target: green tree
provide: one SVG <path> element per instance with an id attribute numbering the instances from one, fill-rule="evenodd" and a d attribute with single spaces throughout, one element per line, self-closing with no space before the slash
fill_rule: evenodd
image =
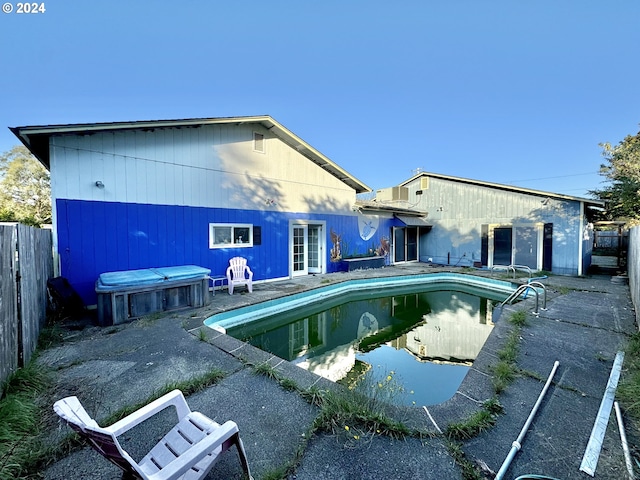
<path id="1" fill-rule="evenodd" d="M 621 142 L 614 146 L 609 143 L 602 143 L 603 155 L 607 162 L 601 165 L 600 174 L 607 178 L 609 185 L 601 189 L 589 192 L 600 199 L 606 201 L 607 205 L 605 216 L 607 220 L 627 219 L 634 223 L 640 222 L 640 132 L 634 136 L 628 135 Z"/>
<path id="2" fill-rule="evenodd" d="M 0 155 L 0 221 L 18 221 L 23 223 L 37 226 L 51 222 L 51 206 L 50 177 L 49 173 L 35 157 L 23 146 L 17 146 Z"/>

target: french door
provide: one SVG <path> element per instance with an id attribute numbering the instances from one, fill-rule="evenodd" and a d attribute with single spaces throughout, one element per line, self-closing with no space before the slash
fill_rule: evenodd
<path id="1" fill-rule="evenodd" d="M 290 225 L 290 260 L 291 276 L 297 276 L 306 275 L 310 273 L 325 273 L 324 264 L 324 247 L 323 224 L 301 223 L 295 222 Z"/>

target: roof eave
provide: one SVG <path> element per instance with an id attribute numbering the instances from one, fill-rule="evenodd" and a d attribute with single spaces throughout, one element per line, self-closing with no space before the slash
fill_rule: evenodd
<path id="1" fill-rule="evenodd" d="M 525 188 L 502 184 L 470 179 L 440 174 L 428 172 L 420 172 L 407 180 L 399 184 L 399 186 L 405 186 L 419 178 L 424 176 L 438 178 L 463 183 L 516 192 L 559 199 L 582 202 L 588 205 L 604 207 L 606 202 L 598 200 L 572 196 L 568 195 L 551 192 Z"/>

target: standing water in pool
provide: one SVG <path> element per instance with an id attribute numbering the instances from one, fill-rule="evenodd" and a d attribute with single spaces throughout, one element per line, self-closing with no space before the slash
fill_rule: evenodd
<path id="1" fill-rule="evenodd" d="M 386 291 L 355 293 L 248 324 L 229 329 L 227 333 L 330 380 L 353 383 L 366 374 L 373 385 L 382 385 L 393 377 L 393 384 L 402 387 L 393 401 L 408 405 L 433 405 L 446 401 L 454 395 L 473 361 L 480 351 L 493 327 L 492 316 L 492 304 L 503 299 L 499 294 L 457 285 L 452 289 L 439 285 L 429 290 L 386 289 Z"/>

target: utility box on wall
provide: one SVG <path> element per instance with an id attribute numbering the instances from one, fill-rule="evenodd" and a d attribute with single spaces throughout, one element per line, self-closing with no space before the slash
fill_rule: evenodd
<path id="1" fill-rule="evenodd" d="M 376 200 L 384 202 L 385 201 L 408 201 L 408 187 L 395 186 L 390 188 L 380 189 L 376 191 Z"/>

